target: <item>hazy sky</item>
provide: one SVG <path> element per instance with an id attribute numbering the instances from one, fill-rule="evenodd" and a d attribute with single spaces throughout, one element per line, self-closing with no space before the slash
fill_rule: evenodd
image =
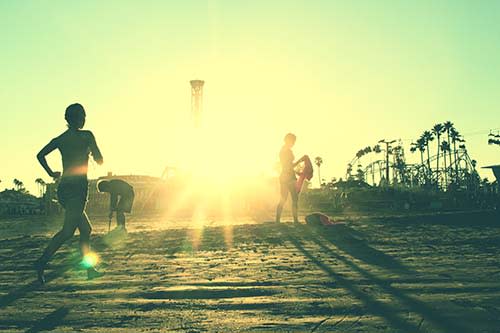
<path id="1" fill-rule="evenodd" d="M 33 191 L 36 177 L 48 178 L 34 157 L 42 146 L 65 129 L 64 110 L 69 103 L 81 102 L 87 110 L 87 128 L 95 133 L 105 158 L 104 167 L 91 167 L 91 178 L 107 173 L 160 175 L 165 165 L 184 165 L 194 145 L 212 143 L 205 151 L 207 166 L 234 162 L 237 167 L 246 164 L 260 170 L 272 170 L 285 132 L 295 132 L 298 137 L 295 153 L 323 156 L 322 177 L 343 177 L 347 164 L 358 150 L 381 139 L 404 139 L 406 145 L 435 123 L 451 120 L 465 137 L 472 157 L 478 160 L 480 166 L 500 162 L 500 147 L 487 145 L 488 129 L 500 129 L 500 1 L 358 1 L 98 1 L 18 1 L 0 0 L 0 155 L 0 189 L 12 186 L 12 178 L 19 178 Z M 205 79 L 204 134 L 200 140 L 190 129 L 190 79 Z M 57 153 L 50 160 L 57 170 L 60 163 Z M 406 150 L 410 161 L 420 159 Z M 227 157 L 214 162 L 209 156 Z"/>

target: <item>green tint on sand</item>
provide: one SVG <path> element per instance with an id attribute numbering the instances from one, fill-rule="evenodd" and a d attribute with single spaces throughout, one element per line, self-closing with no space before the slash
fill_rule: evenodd
<path id="1" fill-rule="evenodd" d="M 93 248 L 100 256 L 99 268 L 107 274 L 99 279 L 87 282 L 85 270 L 79 267 L 77 258 L 78 236 L 60 250 L 47 270 L 47 284 L 41 288 L 36 284 L 31 265 L 47 243 L 55 225 L 33 220 L 0 220 L 0 332 L 7 332 L 190 332 L 497 332 L 500 325 L 500 223 L 463 219 L 457 216 L 456 220 L 441 221 L 426 217 L 410 220 L 366 219 L 322 229 L 312 229 L 303 225 L 263 223 L 228 226 L 210 226 L 196 230 L 177 227 L 155 231 L 145 228 L 145 220 L 136 217 L 128 227 L 130 233 L 125 237 L 108 242 L 102 233 L 93 236 Z M 106 220 L 93 222 L 97 230 L 105 230 Z M 28 224 L 32 226 L 33 235 L 24 234 Z"/>

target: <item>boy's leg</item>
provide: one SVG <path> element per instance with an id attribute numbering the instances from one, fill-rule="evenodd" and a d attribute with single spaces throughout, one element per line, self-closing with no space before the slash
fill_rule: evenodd
<path id="1" fill-rule="evenodd" d="M 125 223 L 126 219 L 125 216 L 125 212 L 130 213 L 132 209 L 134 199 L 134 195 L 132 193 L 131 195 L 127 195 L 123 196 L 120 197 L 120 200 L 117 205 L 117 216 L 116 214 L 117 222 L 117 226 L 121 228 L 125 229 Z"/>
<path id="2" fill-rule="evenodd" d="M 90 252 L 90 236 L 92 229 L 92 227 L 85 211 L 82 214 L 80 223 L 78 227 L 80 234 L 80 249 L 82 257 L 86 255 Z"/>
<path id="3" fill-rule="evenodd" d="M 64 222 L 63 228 L 52 238 L 41 257 L 35 262 L 35 269 L 37 270 L 38 278 L 40 282 L 44 283 L 43 271 L 46 265 L 50 260 L 55 253 L 61 246 L 65 242 L 73 236 L 75 231 L 81 220 L 84 205 L 80 205 L 76 203 L 70 203 L 64 206 L 66 206 Z"/>
<path id="4" fill-rule="evenodd" d="M 80 234 L 80 248 L 82 257 L 84 257 L 91 252 L 90 245 L 90 236 L 92 229 L 91 224 L 85 211 L 84 210 L 81 217 L 81 221 L 78 227 Z M 100 277 L 104 275 L 104 274 L 96 270 L 93 266 L 87 268 L 87 275 L 88 279 L 92 279 Z"/>
<path id="5" fill-rule="evenodd" d="M 280 201 L 277 207 L 276 214 L 276 222 L 279 223 L 280 223 L 281 214 L 282 214 L 283 207 L 286 202 L 289 190 L 288 188 L 284 183 L 280 182 Z"/>
<path id="6" fill-rule="evenodd" d="M 118 209 L 116 213 L 117 225 L 118 227 L 122 227 L 125 228 L 125 215 L 123 211 L 119 210 Z"/>
<path id="7" fill-rule="evenodd" d="M 298 192 L 296 191 L 295 184 L 291 183 L 289 187 L 289 191 L 291 196 L 292 202 L 292 212 L 294 223 L 299 223 L 298 216 Z"/>
<path id="8" fill-rule="evenodd" d="M 68 240 L 73 236 L 76 229 L 79 226 L 82 216 L 84 205 L 77 203 L 69 203 L 65 205 L 66 207 L 63 228 L 52 238 L 40 259 L 36 262 L 39 264 L 45 265 L 51 258 L 64 242 Z"/>
<path id="9" fill-rule="evenodd" d="M 65 213 L 65 220 L 63 228 L 53 237 L 44 251 L 43 255 L 37 260 L 37 265 L 42 267 L 46 265 L 50 260 L 55 253 L 61 246 L 61 245 L 72 237 L 76 229 L 76 223 L 74 223 L 74 216 L 69 215 Z"/>

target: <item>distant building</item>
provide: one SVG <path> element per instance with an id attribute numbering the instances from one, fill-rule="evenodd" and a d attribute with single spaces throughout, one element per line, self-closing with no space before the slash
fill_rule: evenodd
<path id="1" fill-rule="evenodd" d="M 5 215 L 28 215 L 43 214 L 43 207 L 42 200 L 26 192 L 19 191 L 11 189 L 0 192 L 0 216 Z"/>
<path id="2" fill-rule="evenodd" d="M 156 177 L 137 175 L 112 175 L 110 172 L 109 175 L 96 179 L 89 180 L 88 200 L 86 210 L 88 213 L 97 214 L 109 212 L 110 198 L 109 193 L 99 193 L 97 187 L 97 183 L 101 180 L 122 179 L 134 187 L 135 198 L 133 208 L 133 213 L 152 212 L 161 211 L 165 209 L 167 203 L 165 199 L 166 187 L 166 182 L 160 178 Z M 45 195 L 43 199 L 43 205 L 48 214 L 56 214 L 61 212 L 62 208 L 57 202 L 57 183 L 47 184 Z"/>

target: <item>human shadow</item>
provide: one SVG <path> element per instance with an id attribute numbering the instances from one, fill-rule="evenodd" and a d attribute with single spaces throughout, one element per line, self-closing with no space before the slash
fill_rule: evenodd
<path id="1" fill-rule="evenodd" d="M 206 288 L 204 289 L 182 290 L 156 291 L 139 293 L 132 295 L 137 298 L 153 299 L 157 300 L 162 299 L 176 300 L 181 299 L 215 299 L 236 298 L 253 297 L 270 296 L 276 294 L 278 291 L 270 289 L 254 288 L 233 289 L 233 288 L 224 289 L 216 288 Z"/>
<path id="2" fill-rule="evenodd" d="M 36 323 L 32 328 L 28 329 L 25 333 L 35 333 L 43 331 L 48 331 L 53 330 L 63 322 L 64 318 L 68 315 L 69 311 L 66 307 L 61 307 L 54 311 Z"/>
<path id="3" fill-rule="evenodd" d="M 383 252 L 372 247 L 364 239 L 364 235 L 361 233 L 344 224 L 338 224 L 333 226 L 323 227 L 316 227 L 316 231 L 324 238 L 341 250 L 354 258 L 358 259 L 370 265 L 376 266 L 396 273 L 405 274 L 415 274 L 400 262 L 396 259 L 388 255 Z"/>
<path id="4" fill-rule="evenodd" d="M 151 232 L 135 232 L 129 233 L 125 244 L 121 244 L 129 251 L 135 253 L 164 254 L 168 257 L 173 257 L 178 253 L 182 252 L 193 253 L 197 251 L 227 251 L 233 247 L 244 246 L 250 246 L 258 244 L 264 244 L 279 245 L 284 242 L 279 225 L 272 224 L 258 225 L 260 224 L 250 225 L 222 226 L 213 226 L 201 228 L 191 228 L 173 229 Z M 100 250 L 105 250 L 110 248 L 103 242 L 96 240 L 93 247 Z M 133 244 L 133 247 L 127 247 L 127 244 Z M 148 239 L 148 242 L 143 242 L 143 239 Z"/>
<path id="5" fill-rule="evenodd" d="M 382 302 L 376 300 L 374 297 L 370 296 L 349 280 L 337 273 L 329 266 L 317 258 L 318 256 L 306 249 L 302 244 L 301 237 L 294 234 L 293 230 L 288 230 L 287 235 L 288 239 L 303 255 L 317 266 L 329 276 L 336 281 L 338 286 L 345 289 L 350 292 L 353 296 L 362 301 L 368 311 L 383 318 L 395 328 L 404 332 L 414 332 L 418 330 L 417 326 L 403 319 L 397 315 L 397 309 Z"/>
<path id="6" fill-rule="evenodd" d="M 126 255 L 131 256 L 142 253 L 153 254 L 163 254 L 170 259 L 180 252 L 229 250 L 225 234 L 226 230 L 224 226 L 204 228 L 199 247 L 195 249 L 190 245 L 192 230 L 184 228 L 168 230 L 130 233 L 126 239 L 119 240 L 110 244 L 103 235 L 95 236 L 92 247 L 99 252 L 105 252 L 109 250 L 123 250 Z M 233 227 L 231 241 L 235 247 L 242 243 L 249 244 L 250 242 L 261 243 L 278 244 L 284 242 L 279 232 L 279 226 L 272 225 L 263 227 L 259 225 L 243 225 Z M 0 296 L 0 309 L 4 308 L 35 291 L 44 289 L 44 286 L 40 285 L 38 281 L 34 280 L 25 284 L 13 288 L 5 294 Z M 68 271 L 78 266 L 81 258 L 69 256 L 62 265 L 52 265 L 53 270 L 48 270 L 45 275 L 46 283 L 50 285 L 51 281 L 63 276 Z M 71 248 L 77 240 L 76 236 L 68 244 Z M 33 268 L 33 280 L 36 275 Z M 146 238 L 149 242 L 143 242 Z M 185 240 L 179 243 L 179 239 Z M 152 233 L 156 237 L 151 237 Z"/>
<path id="7" fill-rule="evenodd" d="M 320 302 L 307 302 L 301 303 L 299 307 L 296 302 L 268 301 L 264 302 L 258 301 L 254 301 L 250 298 L 242 302 L 190 302 L 189 307 L 191 311 L 214 311 L 218 312 L 225 311 L 231 312 L 236 311 L 265 311 L 270 314 L 278 316 L 289 316 L 293 313 L 294 316 L 301 317 L 308 317 L 331 316 L 340 314 L 353 315 L 361 315 L 365 309 L 363 305 L 358 304 L 330 305 L 326 306 Z M 182 297 L 170 299 L 154 299 L 154 302 L 142 302 L 138 305 L 134 305 L 134 310 L 145 312 L 167 310 L 172 312 L 181 311 L 186 307 L 186 300 L 190 300 L 190 297 L 183 298 Z M 249 293 L 242 295 L 235 293 L 233 297 L 254 297 Z M 268 296 L 261 293 L 254 296 Z M 198 299 L 214 299 L 212 298 L 195 298 Z"/>
<path id="8" fill-rule="evenodd" d="M 44 286 L 40 284 L 37 280 L 35 280 L 27 284 L 14 289 L 10 291 L 6 294 L 0 297 L 0 309 L 5 307 L 11 304 L 17 300 L 24 297 L 29 293 L 43 288 Z M 68 271 L 74 268 L 80 261 L 73 258 L 67 263 L 46 274 L 45 275 L 46 284 L 53 280 L 62 276 Z M 35 272 L 33 269 L 33 277 L 35 277 Z"/>
<path id="9" fill-rule="evenodd" d="M 324 271 L 334 278 L 344 287 L 353 293 L 354 296 L 361 300 L 376 314 L 380 315 L 397 328 L 405 332 L 418 330 L 418 328 L 393 314 L 397 309 L 379 302 L 362 292 L 350 282 L 335 272 L 327 265 L 320 261 L 302 246 L 298 237 L 293 233 L 298 231 L 301 238 L 307 241 L 311 241 L 318 245 L 322 251 L 345 265 L 403 304 L 410 308 L 413 312 L 417 313 L 440 329 L 444 332 L 454 333 L 463 331 L 464 327 L 463 323 L 458 323 L 456 319 L 448 318 L 440 314 L 438 310 L 420 301 L 393 287 L 388 283 L 374 274 L 360 267 L 349 259 L 330 248 L 323 240 L 323 234 L 299 225 L 298 229 L 289 231 L 289 239 L 303 254 L 311 260 Z"/>
<path id="10" fill-rule="evenodd" d="M 389 223 L 411 225 L 422 224 L 459 226 L 482 227 L 500 227 L 500 212 L 493 210 L 480 210 L 478 211 L 470 211 L 431 213 L 409 216 L 390 217 L 384 218 L 384 223 Z"/>

